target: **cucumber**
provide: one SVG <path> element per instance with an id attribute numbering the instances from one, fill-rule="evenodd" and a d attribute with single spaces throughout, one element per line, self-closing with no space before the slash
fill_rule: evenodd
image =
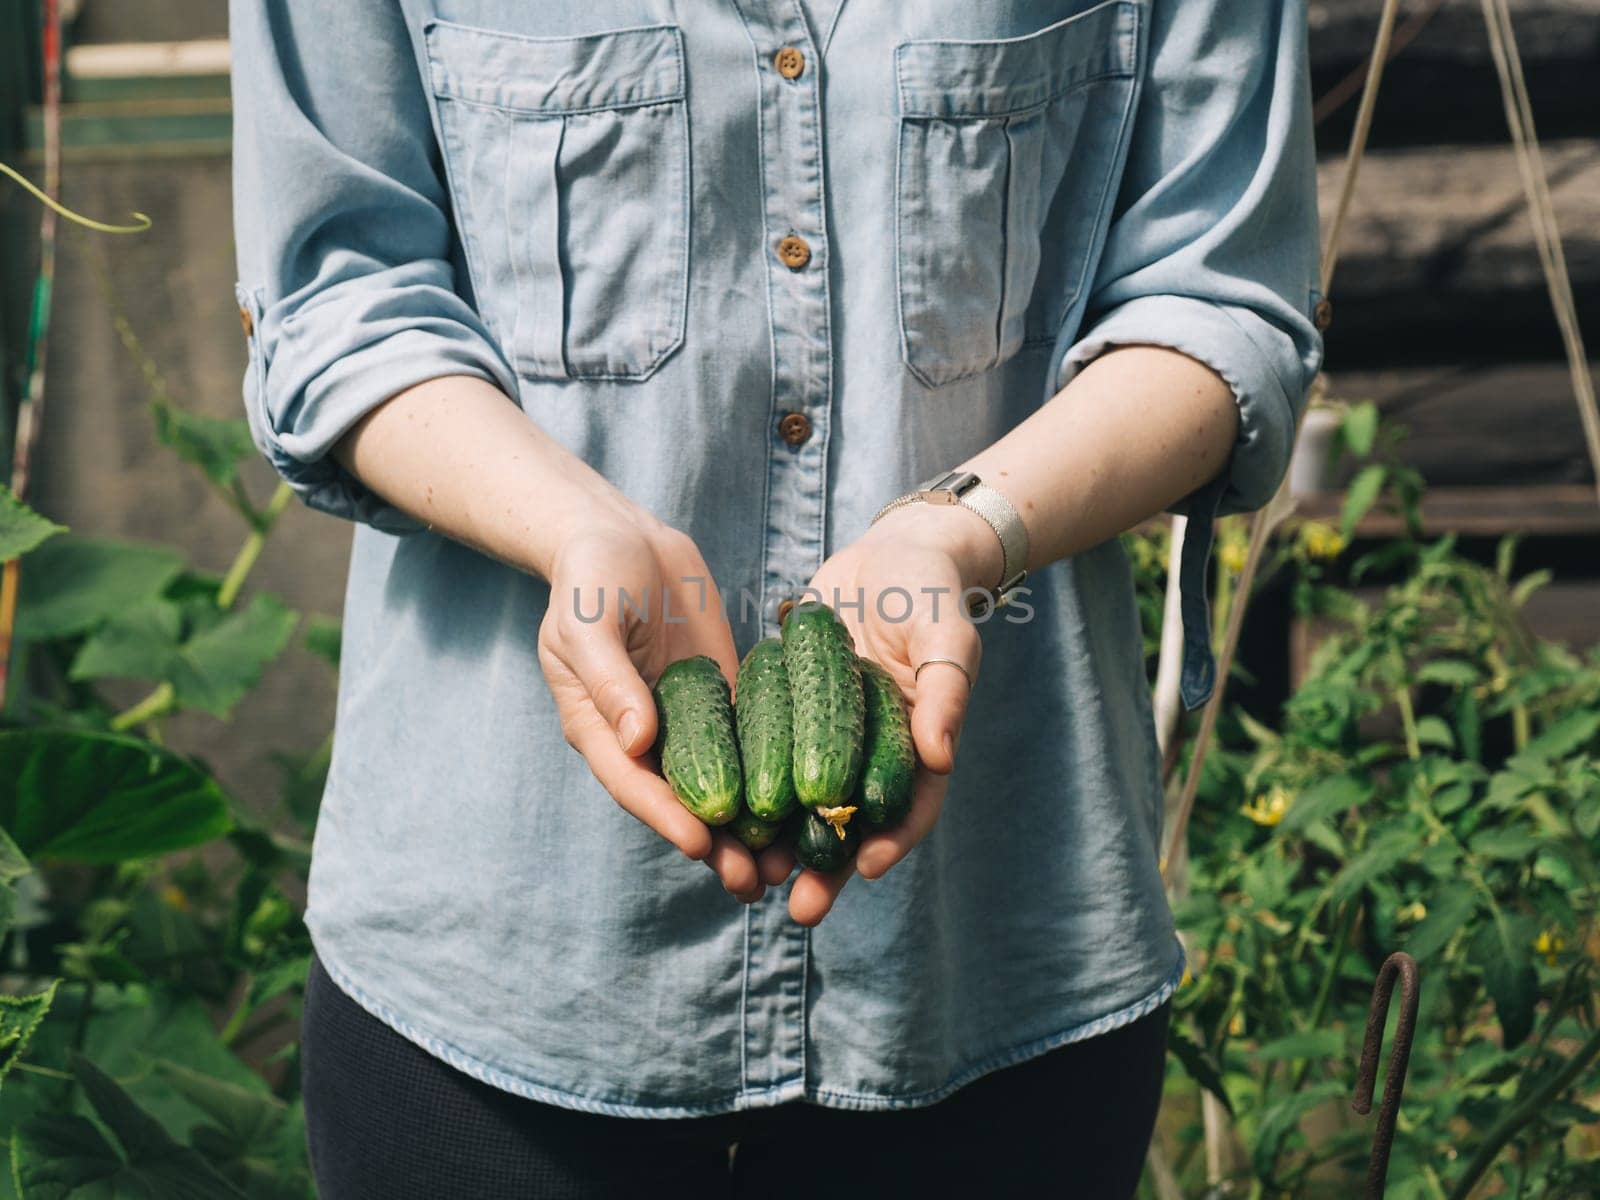
<path id="1" fill-rule="evenodd" d="M 766 821 L 754 815 L 746 808 L 742 808 L 728 827 L 729 831 L 742 843 L 752 851 L 760 851 L 772 844 L 784 827 L 783 821 Z"/>
<path id="2" fill-rule="evenodd" d="M 821 872 L 831 872 L 842 868 L 854 856 L 860 841 L 859 827 L 852 825 L 835 825 L 812 811 L 800 814 L 794 849 L 796 859 L 802 866 Z"/>
<path id="3" fill-rule="evenodd" d="M 712 827 L 731 823 L 741 807 L 742 773 L 728 684 L 715 660 L 703 655 L 673 662 L 662 673 L 654 689 L 658 718 L 657 748 L 663 773 L 676 796 L 690 812 Z"/>
<path id="4" fill-rule="evenodd" d="M 883 829 L 898 824 L 909 810 L 914 779 L 914 755 L 909 721 L 899 687 L 889 673 L 877 663 L 864 659 L 860 662 L 865 702 L 864 763 L 854 801 L 867 821 L 876 828 Z"/>
<path id="5" fill-rule="evenodd" d="M 779 821 L 793 809 L 797 799 L 793 778 L 793 704 L 781 639 L 773 638 L 757 642 L 740 665 L 736 683 L 736 716 L 738 737 L 745 778 L 745 800 L 751 815 L 765 821 Z"/>
<path id="6" fill-rule="evenodd" d="M 781 637 L 793 702 L 793 772 L 795 789 L 801 804 L 842 829 L 856 809 L 849 803 L 862 767 L 865 712 L 860 666 L 849 631 L 826 603 L 808 602 L 795 605 L 784 622 Z"/>

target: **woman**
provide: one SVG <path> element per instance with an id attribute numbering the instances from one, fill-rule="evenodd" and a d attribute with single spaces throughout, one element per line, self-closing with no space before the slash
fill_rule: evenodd
<path id="1" fill-rule="evenodd" d="M 312 1164 L 326 1197 L 851 1193 L 890 1195 L 965 1182 L 993 1193 L 1055 1179 L 1068 1195 L 1128 1196 L 1135 1186 L 1160 1097 L 1168 1003 L 1184 966 L 1156 864 L 1163 796 L 1131 576 L 1116 534 L 1165 509 L 1193 518 L 1183 569 L 1186 707 L 1213 689 L 1204 582 L 1213 516 L 1261 507 L 1280 483 L 1321 345 L 1314 323 L 1316 223 L 1303 4 L 1290 0 L 1023 0 L 1003 5 L 863 0 L 607 0 L 531 5 L 512 0 L 243 0 L 233 5 L 239 297 L 251 343 L 245 400 L 259 448 L 311 506 L 354 521 L 334 757 L 315 841 L 308 919 L 318 954 L 307 995 L 303 1070 Z M 808 586 L 840 609 L 861 652 L 889 669 L 910 702 L 919 779 L 907 824 L 863 841 L 854 866 L 828 878 L 709 830 L 683 809 L 654 769 L 651 683 L 671 660 L 707 653 L 728 673 Z M 1009 600 L 979 624 L 962 600 Z"/>

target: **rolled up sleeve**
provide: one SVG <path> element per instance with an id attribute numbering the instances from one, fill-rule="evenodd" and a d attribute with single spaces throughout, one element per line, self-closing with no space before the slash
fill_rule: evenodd
<path id="1" fill-rule="evenodd" d="M 409 386 L 447 375 L 481 376 L 515 398 L 516 378 L 473 308 L 458 291 L 451 256 L 452 236 L 431 121 L 400 4 L 348 4 L 338 0 L 234 0 L 229 13 L 233 58 L 235 236 L 238 268 L 237 299 L 248 318 L 250 360 L 242 391 L 252 438 L 263 455 L 309 507 L 396 533 L 414 532 L 422 525 L 374 494 L 330 455 L 331 447 L 366 414 Z"/>
<path id="2" fill-rule="evenodd" d="M 1240 414 L 1238 435 L 1223 471 L 1167 508 L 1190 519 L 1179 573 L 1186 645 L 1181 691 L 1185 709 L 1202 705 L 1215 687 L 1206 580 L 1215 517 L 1259 509 L 1272 498 L 1288 469 L 1297 424 L 1322 357 L 1322 340 L 1313 317 L 1318 302 L 1318 223 L 1304 0 L 1152 0 L 1147 28 L 1146 63 L 1124 175 L 1081 329 L 1062 351 L 1054 386 L 1064 387 L 1086 364 L 1113 345 L 1150 344 L 1173 348 L 1208 365 L 1230 385 Z"/>

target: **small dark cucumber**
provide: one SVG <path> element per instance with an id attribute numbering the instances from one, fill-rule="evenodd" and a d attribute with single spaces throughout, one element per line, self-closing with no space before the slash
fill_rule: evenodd
<path id="1" fill-rule="evenodd" d="M 802 866 L 821 872 L 832 872 L 844 867 L 854 855 L 860 842 L 859 827 L 853 824 L 837 827 L 815 813 L 807 812 L 800 815 L 794 850 L 796 859 Z"/>
<path id="2" fill-rule="evenodd" d="M 743 844 L 752 851 L 763 850 L 774 842 L 784 827 L 783 821 L 764 821 L 743 807 L 728 827 L 729 831 Z"/>
<path id="3" fill-rule="evenodd" d="M 795 807 L 797 798 L 793 778 L 793 704 L 781 639 L 771 638 L 758 642 L 742 661 L 736 681 L 735 708 L 738 735 L 745 779 L 745 800 L 751 815 L 765 821 L 779 821 Z"/>
<path id="4" fill-rule="evenodd" d="M 824 810 L 824 816 L 842 829 L 854 811 L 851 799 L 862 767 L 865 712 L 860 666 L 849 632 L 831 608 L 820 602 L 797 603 L 783 623 L 781 635 L 793 702 L 793 777 L 800 804 L 811 811 Z"/>
<path id="5" fill-rule="evenodd" d="M 866 820 L 875 828 L 884 829 L 898 824 L 908 812 L 911 803 L 915 766 L 910 726 L 900 689 L 890 674 L 877 663 L 864 659 L 860 661 L 865 702 L 864 763 L 854 802 Z"/>
<path id="6" fill-rule="evenodd" d="M 664 776 L 684 807 L 708 825 L 717 826 L 732 822 L 741 807 L 742 775 L 728 683 L 716 662 L 707 656 L 697 656 L 672 663 L 664 670 L 654 689 L 659 725 L 656 747 Z"/>

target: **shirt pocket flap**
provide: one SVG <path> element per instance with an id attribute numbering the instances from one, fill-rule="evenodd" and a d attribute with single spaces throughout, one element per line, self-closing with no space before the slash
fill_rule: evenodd
<path id="1" fill-rule="evenodd" d="M 634 107 L 679 100 L 684 96 L 681 37 L 677 26 L 665 25 L 620 30 L 582 37 L 540 38 L 480 29 L 439 20 L 428 22 L 425 33 L 432 87 L 437 95 L 517 112 L 565 114 Z"/>
<path id="2" fill-rule="evenodd" d="M 901 117 L 950 118 L 1004 117 L 1042 106 L 1076 86 L 1104 77 L 1133 74 L 1137 60 L 1138 12 L 1133 0 L 1114 0 L 1028 35 L 1007 39 L 972 41 L 925 40 L 901 43 L 896 49 L 898 97 Z"/>

